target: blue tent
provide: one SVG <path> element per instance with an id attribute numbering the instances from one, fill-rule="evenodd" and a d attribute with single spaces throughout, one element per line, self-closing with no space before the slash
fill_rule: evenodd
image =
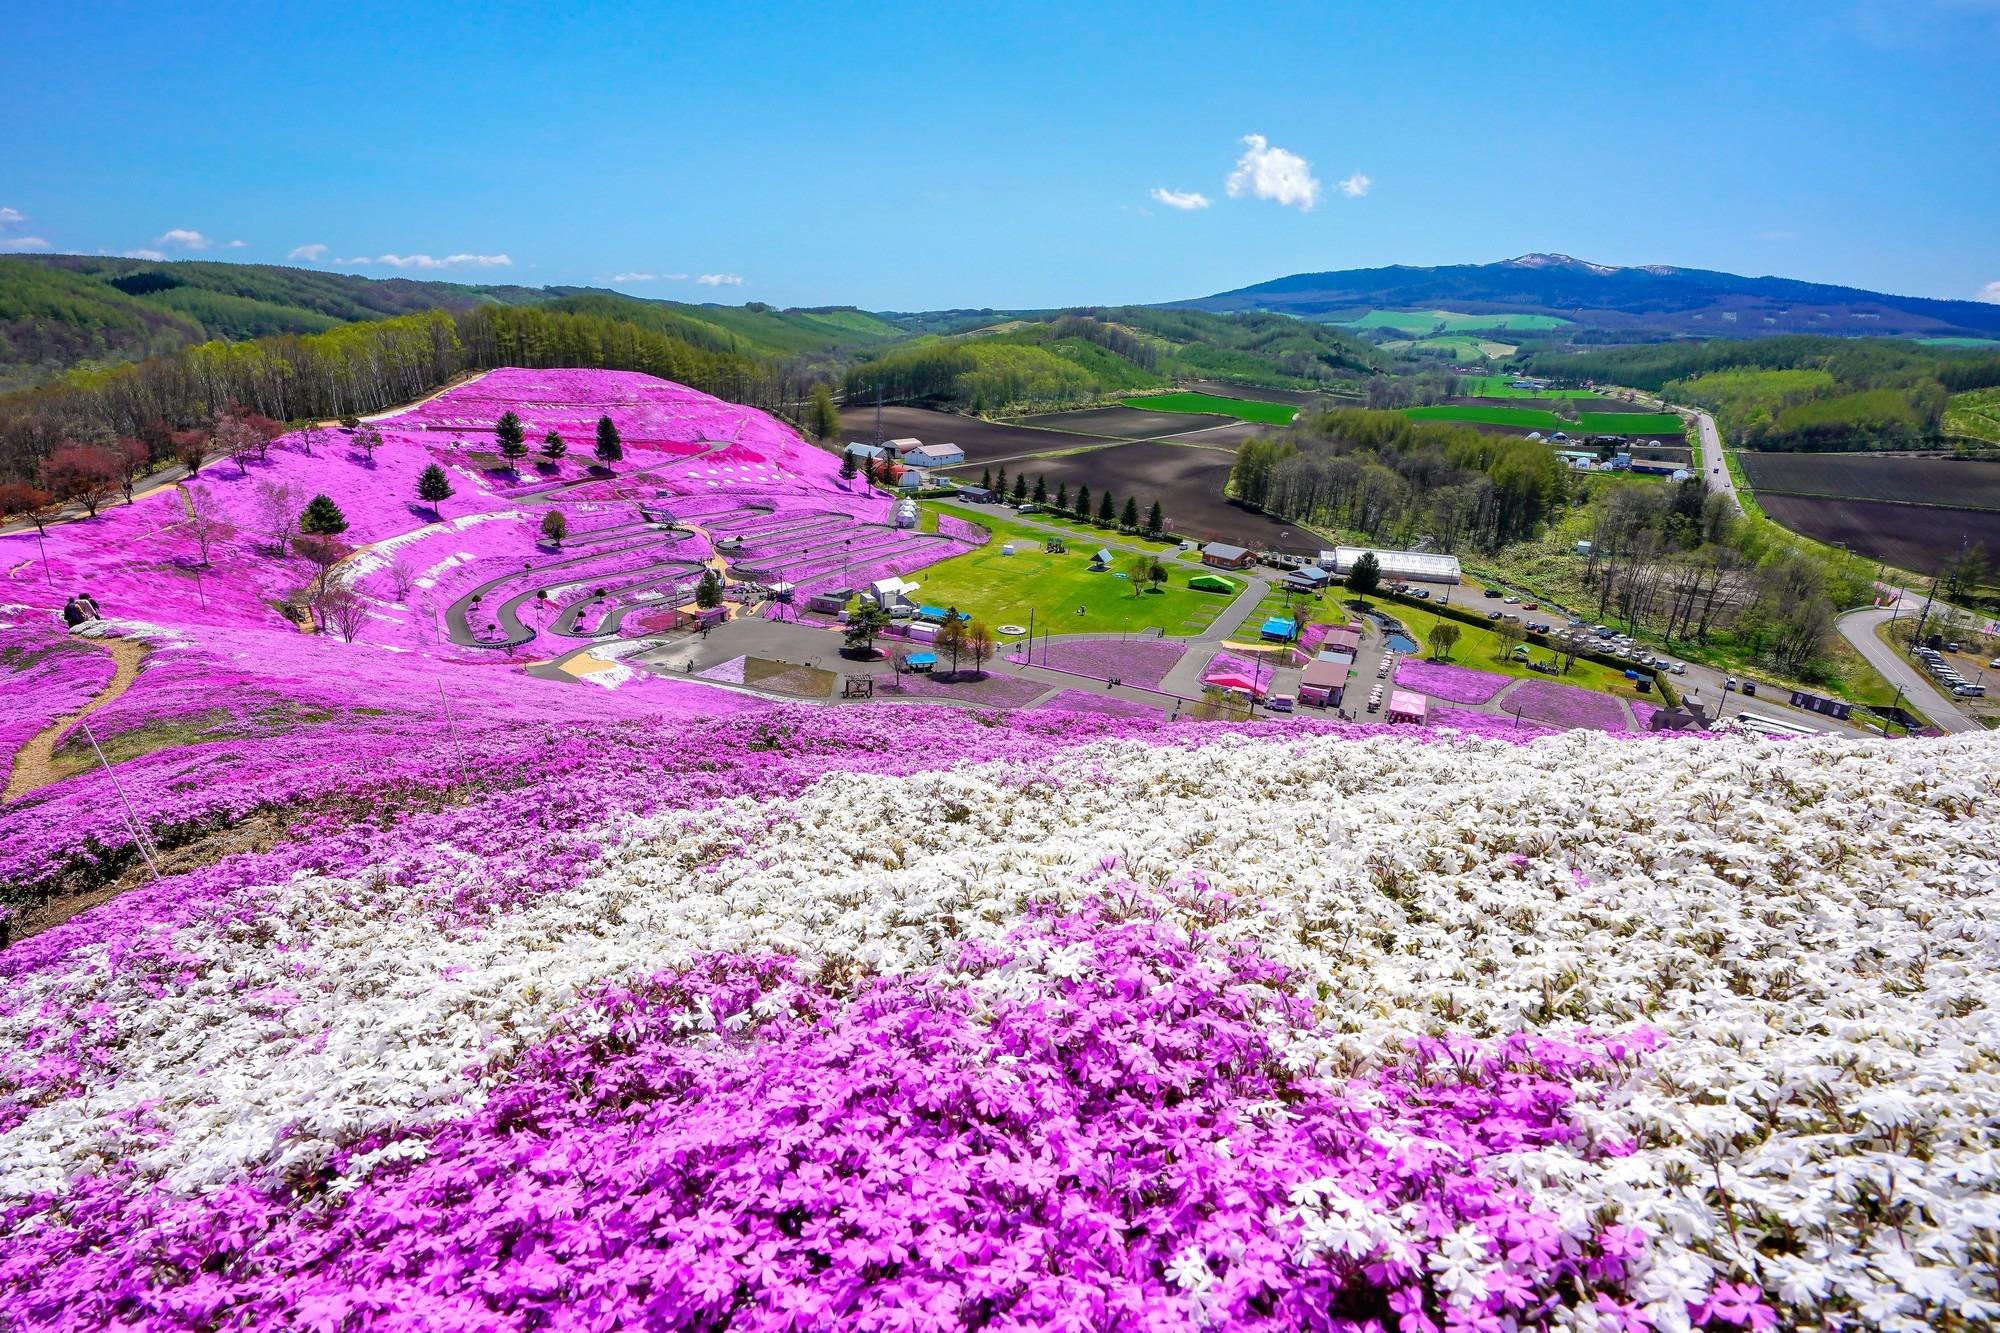
<path id="1" fill-rule="evenodd" d="M 909 654 L 904 660 L 905 665 L 913 671 L 928 671 L 935 667 L 938 659 L 936 655 L 931 653 Z"/>
<path id="2" fill-rule="evenodd" d="M 1291 640 L 1297 634 L 1297 625 L 1295 621 L 1281 617 L 1273 617 L 1265 621 L 1260 631 L 1263 638 L 1287 641 Z"/>

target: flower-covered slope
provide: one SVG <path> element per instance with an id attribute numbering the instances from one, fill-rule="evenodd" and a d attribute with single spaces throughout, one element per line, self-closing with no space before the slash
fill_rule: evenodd
<path id="1" fill-rule="evenodd" d="M 340 539 L 359 552 L 346 565 L 371 608 L 359 638 L 373 644 L 460 657 L 442 630 L 443 613 L 453 601 L 496 577 L 592 553 L 591 532 L 618 530 L 637 558 L 705 559 L 715 552 L 704 536 L 672 551 L 641 549 L 640 509 L 819 515 L 853 526 L 857 552 L 879 547 L 885 564 L 904 574 L 965 547 L 966 534 L 896 540 L 886 498 L 838 477 L 839 461 L 764 413 L 648 376 L 629 372 L 499 369 L 423 402 L 370 420 L 381 445 L 364 449 L 356 432 L 329 428 L 314 445 L 302 432 L 279 438 L 262 459 L 211 460 L 196 477 L 53 528 L 39 545 L 32 530 L 0 536 L 8 599 L 53 610 L 71 593 L 88 588 L 108 614 L 179 626 L 287 628 L 277 606 L 298 594 L 318 573 L 304 558 L 281 551 L 271 520 L 274 489 L 288 489 L 291 514 L 317 493 L 335 500 L 349 524 Z M 521 418 L 530 455 L 511 468 L 498 454 L 493 426 L 507 410 Z M 609 468 L 593 467 L 596 422 L 609 416 L 623 436 L 624 457 Z M 434 507 L 418 499 L 417 478 L 433 463 L 443 469 L 455 493 Z M 575 540 L 558 550 L 541 535 L 540 524 L 551 510 L 563 513 Z M 552 465 L 538 451 L 550 429 L 562 434 L 569 452 Z M 593 566 L 575 576 L 580 585 L 603 582 L 605 569 Z M 544 647 L 576 646 L 549 638 Z M 397 565 L 409 587 L 397 588 Z"/>
<path id="2" fill-rule="evenodd" d="M 1516 744 L 1324 726 L 1291 732 L 1131 721 L 789 708 L 730 720 L 473 727 L 485 793 L 450 784 L 442 801 L 164 881 L 4 953 L 8 1106 L 0 1135 L 0 1302 L 19 1326 L 603 1327 L 1184 1327 L 1760 1329 L 1774 1322 L 1913 1328 L 1990 1318 L 1996 1225 L 1992 1108 L 2000 1103 L 1994 742 L 1652 742 L 1579 733 Z"/>

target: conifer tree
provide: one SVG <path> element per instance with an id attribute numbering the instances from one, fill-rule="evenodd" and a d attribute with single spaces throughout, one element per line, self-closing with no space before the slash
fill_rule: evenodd
<path id="1" fill-rule="evenodd" d="M 1091 515 L 1090 496 L 1089 487 L 1080 484 L 1077 494 L 1075 508 L 1073 512 L 1076 518 L 1081 521 L 1088 521 Z"/>
<path id="2" fill-rule="evenodd" d="M 595 456 L 601 463 L 608 465 L 621 461 L 623 456 L 622 440 L 615 425 L 609 415 L 601 416 L 596 428 Z"/>
<path id="3" fill-rule="evenodd" d="M 511 410 L 506 410 L 499 418 L 495 427 L 495 434 L 502 456 L 511 461 L 519 460 L 526 452 L 523 424 L 518 416 Z"/>
<path id="4" fill-rule="evenodd" d="M 1112 493 L 1107 489 L 1104 493 L 1100 504 L 1097 517 L 1100 523 L 1108 524 L 1116 520 L 1116 511 Z"/>
<path id="5" fill-rule="evenodd" d="M 556 429 L 551 429 L 545 437 L 541 450 L 542 455 L 553 463 L 564 457 L 567 451 L 566 443 Z"/>
<path id="6" fill-rule="evenodd" d="M 1152 504 L 1147 517 L 1145 531 L 1149 536 L 1158 537 L 1164 530 L 1164 516 L 1162 507 L 1159 501 L 1155 500 Z"/>
<path id="7" fill-rule="evenodd" d="M 1025 503 L 1028 495 L 1028 489 L 1025 474 L 1016 474 L 1013 490 L 1013 497 L 1016 503 Z"/>
<path id="8" fill-rule="evenodd" d="M 441 520 L 440 503 L 455 493 L 444 470 L 437 463 L 430 463 L 417 480 L 417 493 L 420 500 L 431 507 L 435 516 Z"/>
<path id="9" fill-rule="evenodd" d="M 1122 511 L 1120 522 L 1122 527 L 1127 530 L 1136 530 L 1139 523 L 1139 513 L 1135 496 L 1128 496 Z"/>
<path id="10" fill-rule="evenodd" d="M 323 494 L 316 494 L 308 503 L 300 516 L 299 523 L 300 531 L 310 536 L 328 536 L 344 532 L 349 525 L 342 511 L 331 498 Z"/>
<path id="11" fill-rule="evenodd" d="M 1058 511 L 1067 512 L 1069 508 L 1069 498 L 1065 481 L 1059 484 L 1054 507 Z"/>
<path id="12" fill-rule="evenodd" d="M 1048 499 L 1048 493 L 1046 485 L 1045 475 L 1038 474 L 1033 493 L 1033 501 L 1038 506 L 1046 506 Z"/>

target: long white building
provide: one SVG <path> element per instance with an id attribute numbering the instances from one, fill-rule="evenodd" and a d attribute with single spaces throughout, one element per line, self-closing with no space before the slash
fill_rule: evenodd
<path id="1" fill-rule="evenodd" d="M 1450 584 L 1461 583 L 1460 563 L 1455 556 L 1437 553 L 1387 550 L 1376 548 L 1339 547 L 1332 551 L 1321 551 L 1318 564 L 1342 576 L 1350 572 L 1355 562 L 1365 553 L 1375 555 L 1385 581 L 1411 581 Z"/>

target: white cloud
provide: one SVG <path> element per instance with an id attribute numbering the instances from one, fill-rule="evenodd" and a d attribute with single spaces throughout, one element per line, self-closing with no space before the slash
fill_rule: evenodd
<path id="1" fill-rule="evenodd" d="M 744 280 L 740 276 L 733 274 L 703 274 L 696 278 L 698 284 L 712 286 L 741 286 Z"/>
<path id="2" fill-rule="evenodd" d="M 157 249 L 139 248 L 121 253 L 123 257 L 155 261 L 165 261 L 166 255 Z"/>
<path id="3" fill-rule="evenodd" d="M 290 251 L 287 256 L 288 260 L 303 261 L 316 261 L 326 254 L 329 247 L 323 244 L 315 243 L 299 246 Z"/>
<path id="4" fill-rule="evenodd" d="M 2000 281 L 1986 283 L 1979 291 L 1974 299 L 1984 302 L 2000 304 Z"/>
<path id="5" fill-rule="evenodd" d="M 0 237 L 0 252 L 17 252 L 49 249 L 50 245 L 45 239 L 34 236 L 17 236 L 13 237 Z"/>
<path id="6" fill-rule="evenodd" d="M 655 281 L 657 275 L 650 273 L 632 272 L 613 275 L 611 281 L 615 283 L 638 283 Z"/>
<path id="7" fill-rule="evenodd" d="M 159 237 L 152 243 L 153 247 L 161 249 L 172 248 L 191 250 L 204 250 L 210 248 L 216 243 L 196 230 L 176 228 L 168 231 Z"/>
<path id="8" fill-rule="evenodd" d="M 245 248 L 247 243 L 241 240 L 233 240 L 228 242 L 225 248 Z"/>
<path id="9" fill-rule="evenodd" d="M 1372 188 L 1372 179 L 1364 173 L 1357 172 L 1349 177 L 1339 182 L 1339 187 L 1345 197 L 1356 198 L 1366 196 Z"/>
<path id="10" fill-rule="evenodd" d="M 1150 197 L 1161 204 L 1179 210 L 1190 211 L 1208 208 L 1212 201 L 1206 196 L 1196 191 L 1177 191 L 1160 188 L 1155 188 L 1150 191 Z"/>
<path id="11" fill-rule="evenodd" d="M 1310 164 L 1300 156 L 1283 149 L 1270 146 L 1263 135 L 1251 134 L 1242 138 L 1246 151 L 1227 181 L 1227 193 L 1234 198 L 1249 196 L 1273 201 L 1283 206 L 1309 211 L 1318 200 L 1322 184 L 1311 175 Z"/>
<path id="12" fill-rule="evenodd" d="M 27 220 L 25 215 L 16 209 L 9 207 L 0 207 L 0 225 L 11 225 L 23 223 Z"/>
<path id="13" fill-rule="evenodd" d="M 398 268 L 441 269 L 460 267 L 506 267 L 512 264 L 511 258 L 505 254 L 493 255 L 455 254 L 439 259 L 427 254 L 400 255 L 383 254 L 375 261 L 385 265 Z"/>

